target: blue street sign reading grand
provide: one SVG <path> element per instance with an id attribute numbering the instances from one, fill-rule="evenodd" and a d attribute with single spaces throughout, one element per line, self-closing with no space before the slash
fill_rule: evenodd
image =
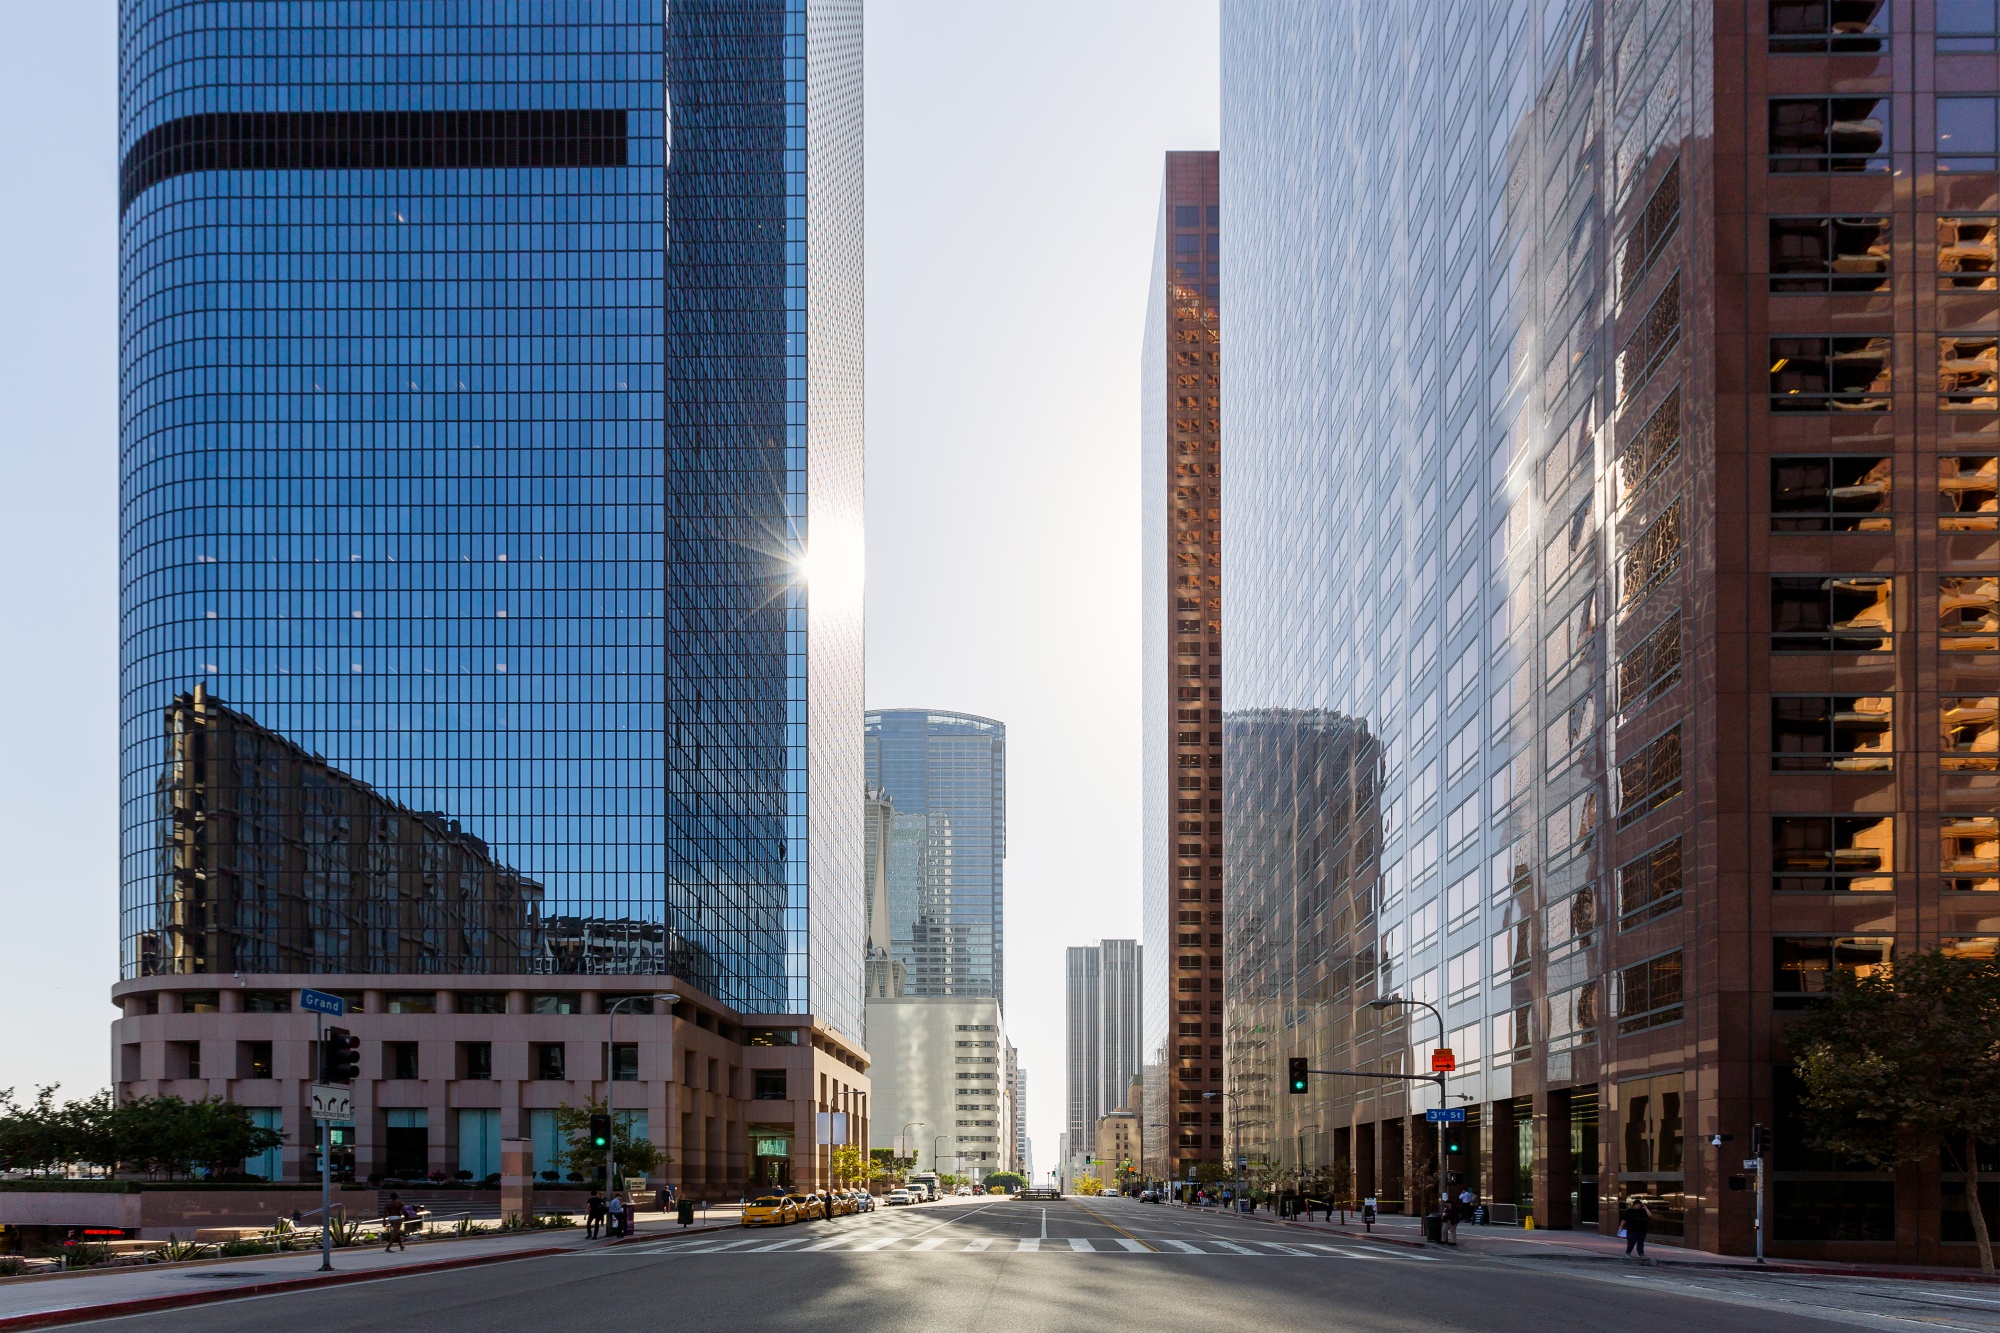
<path id="1" fill-rule="evenodd" d="M 1431 1123 L 1463 1123 L 1466 1119 L 1466 1107 L 1452 1107 L 1440 1109 L 1430 1109 L 1426 1111 L 1426 1122 Z"/>
<path id="2" fill-rule="evenodd" d="M 310 989 L 302 989 L 300 993 L 300 1006 L 302 1010 L 338 1017 L 343 1016 L 345 1011 L 345 1002 L 342 996 Z"/>

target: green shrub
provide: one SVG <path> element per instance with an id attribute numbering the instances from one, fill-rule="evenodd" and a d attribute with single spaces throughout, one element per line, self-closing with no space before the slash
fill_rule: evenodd
<path id="1" fill-rule="evenodd" d="M 195 1242 L 180 1242 L 171 1232 L 168 1241 L 153 1252 L 149 1259 L 153 1262 L 181 1262 L 205 1257 L 211 1253 L 211 1249 L 208 1245 Z"/>

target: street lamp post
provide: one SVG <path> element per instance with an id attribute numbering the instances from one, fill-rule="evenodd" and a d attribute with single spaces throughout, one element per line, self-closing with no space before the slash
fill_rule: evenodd
<path id="1" fill-rule="evenodd" d="M 942 1174 L 941 1153 L 938 1146 L 944 1138 L 952 1136 L 946 1134 L 934 1135 L 933 1169 L 940 1177 L 940 1186 L 942 1190 Z"/>
<path id="2" fill-rule="evenodd" d="M 1423 1007 L 1430 1010 L 1438 1023 L 1438 1048 L 1442 1049 L 1446 1046 L 1444 1019 L 1437 1007 L 1425 1001 L 1396 996 L 1388 996 L 1371 1001 L 1369 1007 L 1379 1011 L 1398 1005 Z M 1441 1119 L 1437 1125 L 1437 1161 L 1440 1214 L 1444 1213 L 1448 1200 L 1447 1165 L 1445 1155 L 1445 1125 Z M 1439 1105 L 1441 1109 L 1447 1106 L 1446 1074 L 1438 1070 L 1435 1075 L 1439 1093 Z"/>
<path id="3" fill-rule="evenodd" d="M 654 1005 L 653 1013 L 663 1009 L 670 1014 L 673 1005 L 678 1003 L 679 997 L 676 993 L 662 992 L 647 996 L 626 996 L 612 1002 L 605 1010 L 607 1022 L 605 1109 L 610 1128 L 606 1145 L 606 1194 L 608 1198 L 614 1187 L 616 1125 L 613 1101 L 615 1082 L 615 1047 L 613 1036 L 616 1012 L 625 1004 L 646 1000 Z"/>
<path id="4" fill-rule="evenodd" d="M 1235 1184 L 1232 1202 L 1238 1212 L 1243 1194 L 1242 1161 L 1240 1150 L 1240 1116 L 1232 1112 L 1230 1120 L 1232 1147 L 1231 1151 L 1233 1176 Z M 1239 1093 L 1207 1091 L 1202 1094 L 1207 1099 L 1226 1098 L 1233 1102 L 1241 1097 Z"/>
<path id="5" fill-rule="evenodd" d="M 908 1122 L 902 1126 L 902 1130 L 897 1137 L 901 1139 L 907 1138 L 907 1131 L 912 1128 L 927 1127 L 927 1122 Z M 918 1155 L 914 1150 L 915 1145 L 911 1144 L 913 1150 L 911 1154 L 913 1166 L 917 1159 Z"/>

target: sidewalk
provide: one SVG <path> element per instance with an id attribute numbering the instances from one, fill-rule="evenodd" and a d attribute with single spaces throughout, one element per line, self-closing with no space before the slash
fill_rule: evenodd
<path id="1" fill-rule="evenodd" d="M 1996 1284 L 2000 1281 L 1967 1268 L 1907 1266 L 1773 1258 L 1761 1267 L 1751 1258 L 1690 1249 L 1651 1238 L 1646 1259 L 1651 1266 L 1737 1272 Z M 1628 1263 L 1623 1239 L 1592 1231 L 1531 1230 L 1466 1224 L 1458 1227 L 1458 1251 L 1492 1257 Z M 1347 1226 L 1318 1220 L 1280 1219 L 1265 1211 L 1243 1217 L 1270 1225 L 1309 1230 L 1350 1238 L 1437 1249 L 1424 1240 L 1420 1219 L 1399 1215 L 1378 1217 L 1371 1235 L 1352 1213 Z"/>
<path id="2" fill-rule="evenodd" d="M 510 1261 L 690 1232 L 732 1229 L 740 1225 L 740 1204 L 709 1208 L 707 1222 L 683 1229 L 667 1213 L 637 1213 L 633 1237 L 619 1242 L 586 1239 L 582 1227 L 455 1239 L 414 1240 L 407 1250 L 387 1254 L 376 1244 L 334 1250 L 334 1273 L 320 1274 L 321 1255 L 315 1250 L 97 1270 L 0 1280 L 0 1330 L 30 1329 L 334 1283 Z"/>

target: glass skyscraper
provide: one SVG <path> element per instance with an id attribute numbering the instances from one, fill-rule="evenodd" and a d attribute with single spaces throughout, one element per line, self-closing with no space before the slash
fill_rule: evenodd
<path id="1" fill-rule="evenodd" d="M 888 841 L 887 896 L 890 959 L 904 965 L 904 993 L 913 996 L 990 996 L 1004 1001 L 1005 725 L 966 714 L 912 709 L 869 711 L 866 716 L 866 773 L 868 786 L 893 807 Z"/>
<path id="2" fill-rule="evenodd" d="M 122 973 L 668 972 L 747 1012 L 813 1012 L 858 1035 L 861 991 L 861 6 L 836 0 L 605 0 L 601 3 L 284 5 L 126 0 L 120 39 Z"/>

